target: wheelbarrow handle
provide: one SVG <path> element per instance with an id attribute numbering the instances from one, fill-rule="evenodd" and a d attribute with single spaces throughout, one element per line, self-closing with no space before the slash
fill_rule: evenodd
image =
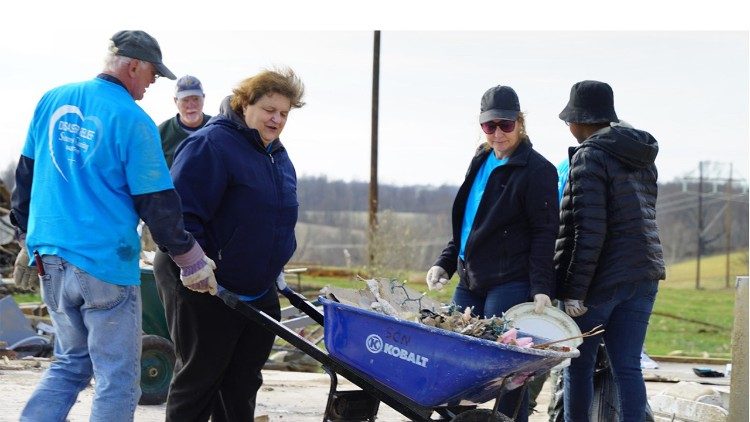
<path id="1" fill-rule="evenodd" d="M 323 313 L 319 310 L 302 295 L 294 291 L 287 285 L 285 288 L 279 291 L 290 301 L 290 303 L 294 306 L 302 311 L 322 326 L 324 325 L 324 318 Z"/>
<path id="2" fill-rule="evenodd" d="M 287 286 L 280 291 L 290 302 L 293 306 L 302 311 L 323 327 L 324 321 L 323 313 L 313 305 L 302 295 L 294 291 Z M 226 289 L 219 285 L 217 288 L 217 295 L 228 306 L 233 309 L 237 309 L 237 304 L 240 300 L 236 294 Z"/>

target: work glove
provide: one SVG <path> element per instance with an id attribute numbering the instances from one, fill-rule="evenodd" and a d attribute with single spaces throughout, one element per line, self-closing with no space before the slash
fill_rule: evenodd
<path id="1" fill-rule="evenodd" d="M 447 273 L 446 270 L 439 266 L 432 266 L 429 270 L 426 276 L 426 282 L 428 286 L 429 290 L 441 290 L 445 285 L 449 283 L 450 278 Z"/>
<path id="2" fill-rule="evenodd" d="M 543 313 L 545 307 L 552 307 L 551 300 L 548 295 L 544 294 L 535 294 L 534 297 L 534 313 L 539 314 Z"/>
<path id="3" fill-rule="evenodd" d="M 205 254 L 200 245 L 196 242 L 192 248 L 187 252 L 173 257 L 174 262 L 180 267 L 180 278 L 184 286 L 189 289 L 198 292 L 208 292 L 212 295 L 217 295 L 217 282 L 213 271 L 216 267 L 215 263 L 209 258 Z"/>
<path id="4" fill-rule="evenodd" d="M 577 317 L 582 315 L 587 312 L 587 307 L 584 306 L 583 301 L 574 299 L 565 299 L 564 301 L 565 311 L 569 316 L 573 317 Z"/>
<path id="5" fill-rule="evenodd" d="M 29 266 L 29 257 L 25 242 L 25 234 L 21 234 L 18 241 L 21 248 L 15 260 L 13 273 L 15 285 L 25 289 L 29 289 L 33 291 L 37 291 L 39 286 L 39 280 L 38 271 L 36 266 Z"/>
<path id="6" fill-rule="evenodd" d="M 276 284 L 278 291 L 283 291 L 287 286 L 285 279 L 284 273 L 282 270 L 277 277 L 276 280 Z"/>

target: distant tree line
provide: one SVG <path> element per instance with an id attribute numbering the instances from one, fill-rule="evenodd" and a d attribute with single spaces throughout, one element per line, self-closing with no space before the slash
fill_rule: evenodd
<path id="1" fill-rule="evenodd" d="M 319 177 L 303 177 L 298 180 L 298 197 L 301 209 L 309 211 L 369 211 L 369 183 L 360 181 L 346 182 L 338 180 L 328 180 L 326 176 Z M 379 203 L 377 209 L 404 212 L 435 214 L 450 212 L 458 186 L 445 185 L 439 186 L 397 186 L 380 184 L 378 188 Z"/>
<path id="2" fill-rule="evenodd" d="M 303 177 L 298 180 L 298 196 L 300 204 L 300 221 L 305 233 L 298 233 L 300 246 L 294 259 L 331 265 L 363 265 L 365 261 L 369 184 L 365 182 L 330 181 L 325 177 Z M 393 259 L 401 262 L 386 262 L 385 265 L 403 265 L 405 269 L 428 268 L 451 237 L 450 217 L 452 205 L 458 186 L 403 186 L 379 185 L 379 222 L 382 233 L 378 241 L 385 254 L 398 250 Z M 724 253 L 727 245 L 727 233 L 731 234 L 731 250 L 748 249 L 748 198 L 747 185 L 734 183 L 730 193 L 727 189 L 727 184 L 713 183 L 703 185 L 701 252 L 703 256 Z M 674 181 L 660 184 L 657 206 L 657 218 L 666 261 L 672 263 L 694 258 L 698 249 L 698 183 Z"/>

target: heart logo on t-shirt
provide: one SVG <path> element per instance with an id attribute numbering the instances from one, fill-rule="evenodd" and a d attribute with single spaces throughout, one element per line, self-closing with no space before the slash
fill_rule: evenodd
<path id="1" fill-rule="evenodd" d="M 63 105 L 56 110 L 50 118 L 48 138 L 48 148 L 53 164 L 64 179 L 69 180 L 65 173 L 84 167 L 92 156 L 99 144 L 98 140 L 102 131 L 102 123 L 96 116 L 84 116 L 78 107 L 71 105 Z"/>

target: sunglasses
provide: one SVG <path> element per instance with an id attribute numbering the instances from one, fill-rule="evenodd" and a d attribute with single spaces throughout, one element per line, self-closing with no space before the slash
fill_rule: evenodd
<path id="1" fill-rule="evenodd" d="M 509 133 L 513 132 L 515 128 L 516 121 L 512 120 L 500 120 L 499 122 L 495 122 L 491 121 L 479 124 L 485 134 L 494 134 L 498 126 L 502 132 Z"/>

